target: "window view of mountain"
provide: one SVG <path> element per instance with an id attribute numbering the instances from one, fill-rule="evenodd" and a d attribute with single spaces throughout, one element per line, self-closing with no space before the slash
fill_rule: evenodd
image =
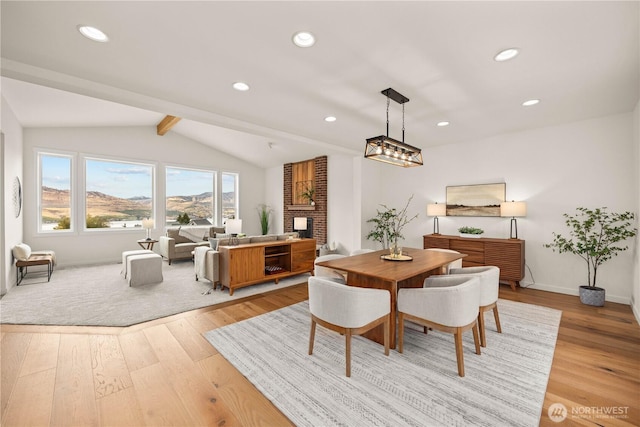
<path id="1" fill-rule="evenodd" d="M 152 215 L 152 199 L 144 197 L 121 198 L 95 191 L 90 191 L 86 193 L 87 214 L 93 217 L 100 217 L 108 222 L 117 221 L 139 221 Z M 213 199 L 211 191 L 203 194 L 166 197 L 166 214 L 167 222 L 175 221 L 178 215 L 186 213 L 190 219 L 213 219 Z M 70 207 L 69 190 L 61 190 L 50 187 L 42 186 L 42 208 L 41 212 L 43 224 L 56 224 L 64 217 L 70 217 Z M 223 193 L 223 218 L 235 214 L 235 192 Z"/>

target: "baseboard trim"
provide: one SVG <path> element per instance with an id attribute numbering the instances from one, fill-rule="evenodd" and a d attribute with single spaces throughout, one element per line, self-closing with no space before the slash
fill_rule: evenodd
<path id="1" fill-rule="evenodd" d="M 521 282 L 522 287 L 533 289 L 546 291 L 563 294 L 576 296 L 580 295 L 577 287 L 574 289 L 569 289 L 562 287 L 551 285 L 537 283 L 525 282 Z M 631 305 L 631 298 L 615 295 L 611 295 L 608 291 L 606 294 L 606 301 L 628 305 Z M 638 316 L 636 313 L 636 319 Z"/>

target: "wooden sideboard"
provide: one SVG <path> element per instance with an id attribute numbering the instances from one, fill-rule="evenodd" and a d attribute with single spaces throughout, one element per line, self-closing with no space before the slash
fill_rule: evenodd
<path id="1" fill-rule="evenodd" d="M 267 242 L 245 244 L 234 246 L 219 246 L 220 258 L 220 280 L 223 288 L 229 288 L 229 293 L 233 296 L 234 289 L 272 280 L 278 283 L 279 279 L 307 272 L 313 272 L 316 253 L 316 239 L 295 239 L 291 240 L 282 240 Z"/>
<path id="2" fill-rule="evenodd" d="M 525 240 L 515 239 L 477 238 L 469 238 L 447 235 L 430 234 L 423 236 L 423 248 L 439 248 L 455 250 L 468 255 L 463 260 L 463 267 L 491 265 L 500 267 L 500 281 L 509 284 L 514 291 L 525 274 Z"/>

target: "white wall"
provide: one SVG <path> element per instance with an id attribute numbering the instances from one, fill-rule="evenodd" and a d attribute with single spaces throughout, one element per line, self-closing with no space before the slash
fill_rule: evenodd
<path id="1" fill-rule="evenodd" d="M 64 235 L 37 234 L 36 149 L 52 149 L 75 153 L 107 156 L 111 158 L 152 162 L 158 165 L 156 172 L 157 189 L 156 202 L 157 224 L 164 224 L 164 208 L 165 186 L 164 166 L 205 167 L 220 171 L 240 173 L 239 189 L 240 197 L 239 217 L 243 219 L 243 232 L 250 234 L 260 234 L 260 226 L 256 206 L 264 201 L 264 169 L 254 166 L 172 132 L 157 137 L 155 127 L 112 127 L 106 128 L 64 128 L 24 129 L 24 166 L 25 199 L 24 240 L 35 249 L 51 249 L 56 251 L 58 261 L 61 266 L 116 262 L 120 260 L 122 250 L 137 249 L 136 240 L 144 237 L 144 230 L 137 230 L 77 232 Z M 165 232 L 162 226 L 156 226 L 151 235 L 156 238 Z M 82 170 L 81 165 L 76 165 L 78 171 Z"/>
<path id="2" fill-rule="evenodd" d="M 23 193 L 27 190 L 23 177 L 23 130 L 13 112 L 3 96 L 1 100 L 1 115 L 0 130 L 4 135 L 4 148 L 2 168 L 2 182 L 4 197 L 3 223 L 4 235 L 0 242 L 3 246 L 0 272 L 0 295 L 4 295 L 16 282 L 16 273 L 11 248 L 23 241 L 23 228 L 24 206 L 18 218 L 15 217 L 12 199 L 14 178 L 18 177 L 22 183 Z"/>
<path id="3" fill-rule="evenodd" d="M 634 155 L 632 156 L 635 166 L 635 172 L 633 176 L 633 181 L 637 184 L 636 199 L 636 206 L 635 211 L 637 220 L 636 225 L 640 220 L 638 217 L 640 214 L 640 100 L 636 105 L 633 113 L 634 147 Z M 640 322 L 640 235 L 636 235 L 635 242 L 633 273 L 633 297 L 632 308 L 638 322 Z"/>
<path id="4" fill-rule="evenodd" d="M 638 211 L 638 198 L 637 159 L 634 155 L 633 115 L 628 113 L 562 125 L 507 134 L 461 144 L 437 146 L 423 150 L 424 166 L 405 169 L 370 161 L 363 164 L 362 195 L 362 237 L 372 228 L 365 221 L 373 216 L 380 202 L 396 208 L 403 207 L 409 196 L 415 194 L 408 213 L 419 213 L 419 217 L 404 229 L 405 246 L 422 248 L 422 236 L 433 232 L 432 218 L 426 217 L 426 204 L 432 202 L 445 202 L 446 186 L 455 185 L 506 182 L 506 199 L 527 201 L 528 217 L 518 219 L 518 236 L 526 241 L 526 263 L 533 275 L 527 271 L 524 286 L 577 295 L 578 286 L 586 282 L 586 267 L 579 257 L 569 254 L 557 254 L 543 247 L 544 243 L 550 242 L 554 231 L 567 234 L 562 213 L 573 213 L 576 207 L 607 207 L 612 211 Z M 600 267 L 598 284 L 607 289 L 607 300 L 629 304 L 633 287 L 634 241 L 628 241 L 632 248 Z M 440 217 L 440 233 L 457 235 L 457 228 L 464 225 L 484 228 L 486 237 L 509 238 L 510 218 Z"/>

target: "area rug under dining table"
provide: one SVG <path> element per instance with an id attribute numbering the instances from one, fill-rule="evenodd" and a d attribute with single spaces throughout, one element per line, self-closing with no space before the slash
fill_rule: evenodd
<path id="1" fill-rule="evenodd" d="M 433 330 L 426 334 L 416 324 L 406 330 L 404 354 L 392 350 L 387 358 L 382 346 L 365 338 L 355 337 L 352 344 L 352 377 L 345 377 L 344 337 L 318 326 L 313 356 L 307 355 L 310 322 L 307 301 L 204 333 L 209 342 L 295 424 L 301 426 L 538 426 L 554 352 L 561 314 L 558 310 L 500 299 L 499 304 L 503 334 L 497 333 L 491 316 L 487 316 L 487 345 L 479 356 L 475 354 L 471 332 L 464 335 L 465 377 L 458 377 L 453 336 Z"/>

